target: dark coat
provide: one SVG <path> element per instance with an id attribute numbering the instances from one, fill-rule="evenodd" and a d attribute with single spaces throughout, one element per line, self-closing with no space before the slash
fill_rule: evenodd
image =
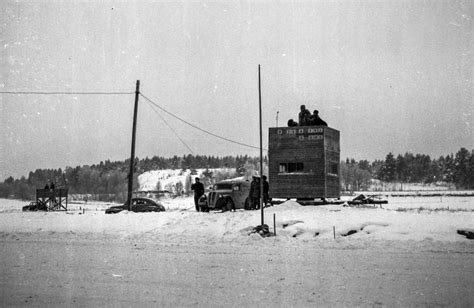
<path id="1" fill-rule="evenodd" d="M 326 122 L 319 117 L 319 115 L 314 115 L 314 113 L 311 117 L 311 125 L 320 126 L 328 126 Z"/>
<path id="2" fill-rule="evenodd" d="M 306 109 L 299 113 L 299 126 L 306 126 L 310 125 L 310 121 L 311 113 Z"/>
<path id="3" fill-rule="evenodd" d="M 259 198 L 260 196 L 260 182 L 257 180 L 253 180 L 251 183 L 249 194 L 250 197 L 253 198 Z"/>
<path id="4" fill-rule="evenodd" d="M 197 196 L 201 196 L 203 195 L 205 191 L 204 186 L 201 182 L 197 182 L 191 185 L 191 190 L 193 190 L 196 197 Z"/>
<path id="5" fill-rule="evenodd" d="M 291 127 L 298 126 L 298 122 L 297 124 L 293 119 L 289 119 L 287 125 L 288 123 L 288 127 Z"/>
<path id="6" fill-rule="evenodd" d="M 269 201 L 270 197 L 269 196 L 269 185 L 268 181 L 264 180 L 263 185 L 263 200 L 265 204 Z"/>

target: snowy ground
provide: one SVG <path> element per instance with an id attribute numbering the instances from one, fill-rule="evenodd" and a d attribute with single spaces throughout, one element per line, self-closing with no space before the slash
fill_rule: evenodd
<path id="1" fill-rule="evenodd" d="M 265 209 L 264 221 L 273 229 L 275 224 L 279 241 L 324 241 L 339 239 L 352 230 L 358 232 L 345 239 L 349 242 L 355 239 L 380 240 L 418 241 L 427 239 L 439 241 L 466 241 L 455 232 L 459 229 L 474 229 L 474 197 L 390 197 L 388 203 L 380 206 L 348 207 L 343 205 L 301 206 L 292 200 Z M 223 213 L 195 213 L 192 197 L 161 200 L 167 211 L 159 213 L 142 213 L 124 212 L 114 215 L 105 215 L 104 210 L 112 204 L 106 203 L 73 203 L 68 206 L 69 212 L 22 212 L 21 208 L 26 202 L 11 200 L 0 200 L 0 232 L 65 232 L 88 233 L 127 236 L 164 237 L 168 240 L 173 239 L 189 242 L 196 240 L 212 243 L 220 241 L 246 242 L 253 237 L 244 236 L 261 221 L 260 211 L 242 211 Z"/>
<path id="2" fill-rule="evenodd" d="M 167 211 L 159 213 L 137 213 L 125 212 L 106 216 L 103 211 L 111 204 L 99 203 L 69 203 L 69 212 L 22 212 L 20 208 L 28 202 L 0 199 L 1 281 L 1 305 L 103 305 L 136 306 L 149 305 L 172 306 L 253 306 L 260 304 L 283 306 L 377 306 L 431 306 L 435 305 L 474 306 L 474 296 L 470 290 L 474 281 L 474 241 L 456 233 L 458 229 L 474 230 L 474 197 L 389 197 L 389 204 L 375 207 L 345 207 L 341 205 L 301 206 L 292 200 L 266 209 L 264 219 L 273 233 L 274 217 L 277 237 L 263 238 L 249 231 L 261 222 L 260 211 L 243 211 L 220 213 L 196 213 L 191 198 L 162 199 Z M 141 289 L 130 291 L 131 285 L 139 285 Z"/>

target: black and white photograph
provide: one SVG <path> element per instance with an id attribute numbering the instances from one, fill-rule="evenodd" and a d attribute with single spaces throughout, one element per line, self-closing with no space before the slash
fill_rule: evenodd
<path id="1" fill-rule="evenodd" d="M 474 2 L 470 0 L 383 0 L 183 1 L 3 0 L 0 5 L 0 307 L 474 307 Z"/>

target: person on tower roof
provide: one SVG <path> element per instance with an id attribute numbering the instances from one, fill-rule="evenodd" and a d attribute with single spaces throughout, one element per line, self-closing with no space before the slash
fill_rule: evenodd
<path id="1" fill-rule="evenodd" d="M 326 122 L 319 117 L 319 113 L 318 110 L 314 110 L 312 116 L 311 114 L 310 120 L 311 124 L 309 125 L 322 126 L 328 126 Z"/>
<path id="2" fill-rule="evenodd" d="M 309 111 L 309 110 L 306 109 L 305 105 L 301 105 L 300 107 L 299 120 L 299 126 L 306 126 L 310 125 L 310 119 L 311 115 Z"/>

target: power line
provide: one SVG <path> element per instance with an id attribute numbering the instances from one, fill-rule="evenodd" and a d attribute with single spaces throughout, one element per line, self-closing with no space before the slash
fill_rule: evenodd
<path id="1" fill-rule="evenodd" d="M 25 91 L 0 91 L 0 94 L 24 95 L 125 95 L 136 94 L 133 92 L 47 92 Z"/>
<path id="2" fill-rule="evenodd" d="M 256 149 L 261 149 L 258 147 L 254 146 L 235 141 L 218 135 L 203 129 L 193 124 L 192 124 L 181 118 L 166 110 L 141 93 L 140 94 L 141 96 L 155 106 L 166 113 L 186 124 L 205 133 L 215 137 L 226 141 L 229 142 L 243 146 Z"/>
<path id="3" fill-rule="evenodd" d="M 137 94 L 134 92 L 82 92 L 50 91 L 51 92 L 45 91 L 0 91 L 0 94 L 15 95 L 128 95 Z M 261 149 L 258 147 L 254 146 L 235 141 L 218 135 L 192 124 L 170 112 L 164 109 L 142 93 L 138 93 L 151 104 L 166 113 L 190 126 L 207 134 L 225 141 L 229 142 L 243 146 L 255 149 Z M 190 148 L 177 134 L 173 129 L 156 110 L 153 109 L 163 120 L 167 126 L 171 129 L 182 143 L 192 152 L 193 152 Z"/>
<path id="4" fill-rule="evenodd" d="M 180 137 L 177 133 L 173 128 L 154 107 L 149 101 L 147 101 L 150 105 L 152 109 L 163 121 L 170 129 L 175 135 L 183 144 L 193 155 L 194 153 L 190 147 L 188 146 L 184 140 L 180 138 Z"/>

